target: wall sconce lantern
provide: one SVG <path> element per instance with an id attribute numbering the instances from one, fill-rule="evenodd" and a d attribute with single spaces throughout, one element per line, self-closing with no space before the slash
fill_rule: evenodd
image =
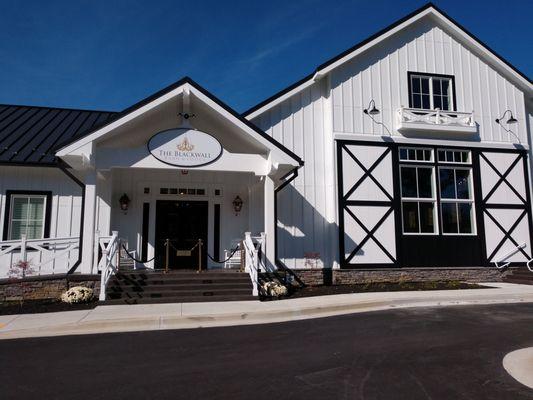
<path id="1" fill-rule="evenodd" d="M 365 114 L 374 115 L 378 115 L 380 112 L 380 110 L 375 107 L 375 101 L 372 99 L 369 103 L 368 107 L 363 110 L 363 111 Z"/>
<path id="2" fill-rule="evenodd" d="M 243 204 L 243 200 L 238 196 L 236 196 L 232 203 L 235 213 L 237 216 L 242 209 Z"/>
<path id="3" fill-rule="evenodd" d="M 119 200 L 120 208 L 125 213 L 127 213 L 129 206 L 130 200 L 126 193 L 124 193 L 120 198 Z"/>
<path id="4" fill-rule="evenodd" d="M 510 109 L 509 109 L 505 111 L 501 117 L 496 119 L 495 122 L 501 125 L 502 120 L 508 112 L 510 115 L 506 122 L 508 124 L 515 124 L 519 121 L 516 119 L 515 119 Z"/>

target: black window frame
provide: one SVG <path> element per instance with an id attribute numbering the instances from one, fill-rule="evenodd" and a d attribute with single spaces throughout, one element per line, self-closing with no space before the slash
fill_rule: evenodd
<path id="1" fill-rule="evenodd" d="M 52 191 L 44 191 L 22 190 L 6 190 L 5 194 L 6 198 L 6 202 L 4 212 L 4 224 L 2 237 L 4 241 L 8 240 L 9 229 L 12 198 L 13 195 L 42 196 L 46 196 L 46 200 L 44 222 L 43 240 L 50 237 L 51 209 L 52 211 Z"/>
<path id="2" fill-rule="evenodd" d="M 417 76 L 430 77 L 450 79 L 452 87 L 452 106 L 451 110 L 441 110 L 444 111 L 453 111 L 457 112 L 456 90 L 455 79 L 454 75 L 450 75 L 431 73 L 424 73 L 412 71 L 407 71 L 408 93 L 408 100 L 409 108 L 413 108 L 412 95 L 412 91 L 411 78 L 413 75 Z"/>

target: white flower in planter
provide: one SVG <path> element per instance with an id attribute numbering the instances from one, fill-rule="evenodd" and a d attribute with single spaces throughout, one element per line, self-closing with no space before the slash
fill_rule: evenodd
<path id="1" fill-rule="evenodd" d="M 71 304 L 87 302 L 93 299 L 93 290 L 82 286 L 77 286 L 69 289 L 61 295 L 61 299 L 63 302 Z"/>
<path id="2" fill-rule="evenodd" d="M 287 287 L 277 282 L 269 281 L 271 282 L 265 282 L 262 286 L 263 292 L 267 295 L 275 297 L 279 297 L 287 294 L 288 292 Z"/>

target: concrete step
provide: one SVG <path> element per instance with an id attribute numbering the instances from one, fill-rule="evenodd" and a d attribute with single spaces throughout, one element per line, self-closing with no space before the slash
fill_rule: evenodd
<path id="1" fill-rule="evenodd" d="M 130 304 L 145 304 L 168 303 L 180 303 L 203 302 L 213 302 L 236 301 L 253 301 L 258 299 L 250 294 L 246 295 L 224 295 L 202 296 L 181 296 L 157 298 L 147 298 L 109 299 L 101 304 L 107 305 Z"/>
<path id="2" fill-rule="evenodd" d="M 240 278 L 220 278 L 208 279 L 204 278 L 200 279 L 178 279 L 174 278 L 164 279 L 143 279 L 119 278 L 114 277 L 109 281 L 109 286 L 146 286 L 159 285 L 161 286 L 166 285 L 178 285 L 191 284 L 198 285 L 221 284 L 241 284 L 250 283 L 250 277 Z"/>
<path id="3" fill-rule="evenodd" d="M 178 297 L 199 296 L 232 296 L 247 295 L 252 293 L 251 288 L 239 289 L 214 289 L 212 290 L 207 288 L 203 290 L 191 290 L 169 291 L 162 291 L 154 292 L 150 291 L 146 292 L 107 292 L 107 296 L 111 299 L 124 298 L 152 298 L 173 297 L 180 296 Z"/>
<path id="4" fill-rule="evenodd" d="M 250 281 L 241 283 L 198 284 L 181 284 L 145 285 L 122 285 L 112 284 L 107 287 L 109 293 L 142 292 L 165 292 L 192 291 L 196 291 L 234 289 L 252 290 L 252 286 Z"/>

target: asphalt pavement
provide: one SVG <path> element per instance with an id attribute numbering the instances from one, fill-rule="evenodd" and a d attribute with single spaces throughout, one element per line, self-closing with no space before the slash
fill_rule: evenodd
<path id="1" fill-rule="evenodd" d="M 533 304 L 506 304 L 497 305 L 420 308 L 373 312 L 273 324 L 175 330 L 51 337 L 0 341 L 0 398 L 7 399 L 343 399 L 447 399 L 485 399 L 506 400 L 533 399 L 533 391 L 514 380 L 503 368 L 502 359 L 508 352 L 533 345 Z"/>

